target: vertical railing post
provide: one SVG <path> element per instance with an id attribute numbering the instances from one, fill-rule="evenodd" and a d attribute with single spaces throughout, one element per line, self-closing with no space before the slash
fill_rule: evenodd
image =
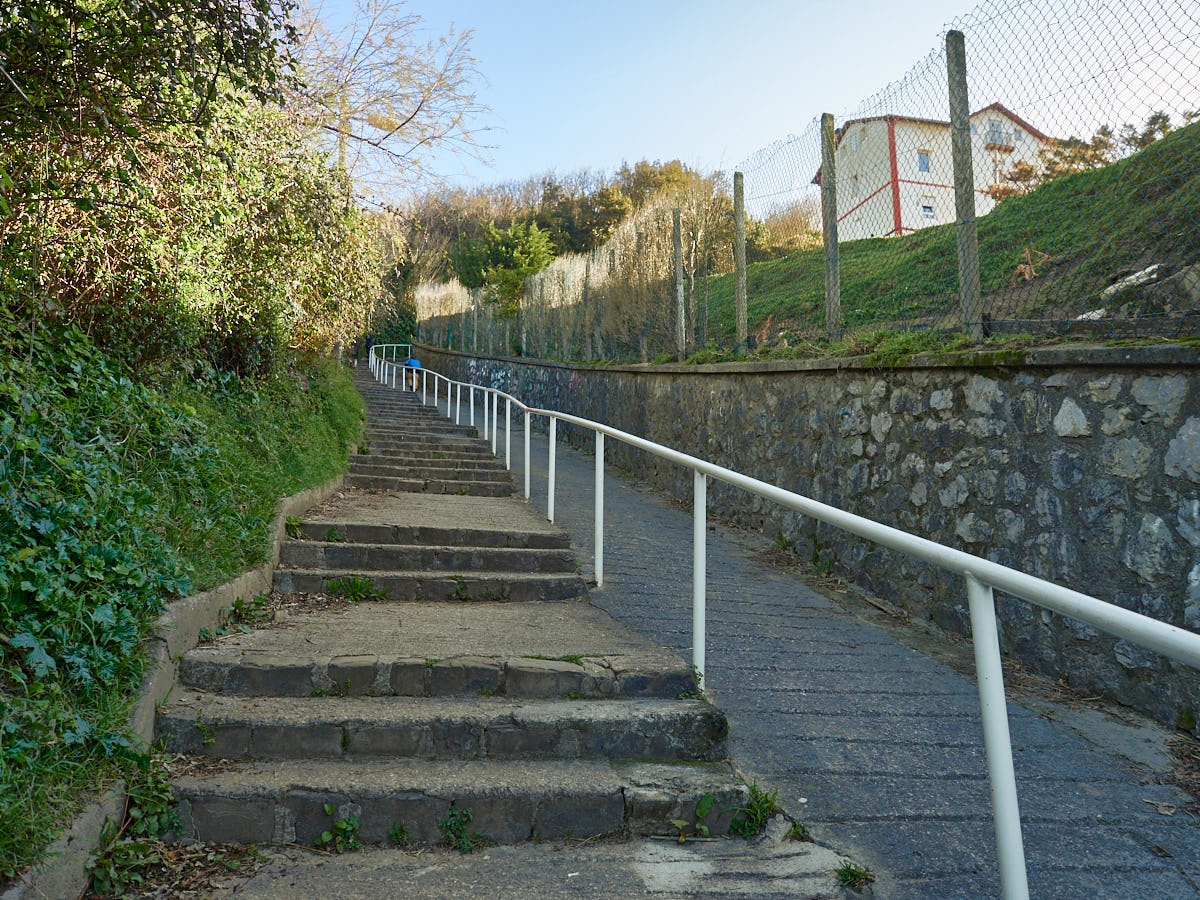
<path id="1" fill-rule="evenodd" d="M 422 369 L 422 406 L 427 405 L 427 398 L 428 370 Z"/>
<path id="2" fill-rule="evenodd" d="M 706 528 L 707 476 L 699 471 L 694 471 L 693 562 L 693 663 L 696 673 L 698 690 L 703 690 L 705 685 L 706 605 Z"/>
<path id="3" fill-rule="evenodd" d="M 481 389 L 482 409 L 483 426 L 482 431 L 482 437 L 485 442 L 489 439 L 489 391 L 486 389 Z"/>
<path id="4" fill-rule="evenodd" d="M 965 573 L 987 761 L 991 791 L 1002 892 L 1004 900 L 1027 900 L 1029 893 L 1004 687 L 993 592 L 992 587 L 982 584 L 969 573 Z"/>
<path id="5" fill-rule="evenodd" d="M 468 385 L 469 401 L 469 425 L 471 428 L 475 428 L 475 403 L 474 399 L 475 393 L 475 386 L 473 384 Z"/>
<path id="6" fill-rule="evenodd" d="M 526 500 L 530 500 L 531 494 L 530 451 L 531 414 L 528 410 L 525 412 L 524 431 L 524 496 Z"/>
<path id="7" fill-rule="evenodd" d="M 456 426 L 460 424 L 461 412 L 462 405 L 461 400 L 462 387 L 461 383 L 456 383 L 455 388 L 455 395 L 456 399 L 454 421 Z"/>
<path id="8" fill-rule="evenodd" d="M 970 115 L 966 71 L 964 32 L 952 30 L 946 34 L 946 51 L 949 97 L 956 220 L 960 308 L 964 330 L 976 342 L 983 340 L 978 238 L 976 220 L 974 178 L 970 129 Z"/>
<path id="9" fill-rule="evenodd" d="M 511 398 L 507 397 L 505 407 L 506 411 L 505 426 L 505 461 L 506 469 L 511 471 Z"/>
<path id="10" fill-rule="evenodd" d="M 600 588 L 603 584 L 604 565 L 603 561 L 604 549 L 604 473 L 605 435 L 597 430 L 595 440 L 594 525 L 594 567 L 596 586 Z"/>
<path id="11" fill-rule="evenodd" d="M 556 443 L 557 421 L 556 417 L 550 415 L 549 422 L 548 485 L 547 506 L 547 517 L 550 522 L 554 523 L 555 509 L 556 454 Z"/>
<path id="12" fill-rule="evenodd" d="M 497 420 L 499 403 L 498 402 L 499 396 L 495 393 L 491 393 L 491 412 L 492 420 L 491 429 L 492 445 L 491 443 L 493 457 L 497 455 L 497 447 L 498 443 L 497 436 L 497 430 L 498 424 Z"/>

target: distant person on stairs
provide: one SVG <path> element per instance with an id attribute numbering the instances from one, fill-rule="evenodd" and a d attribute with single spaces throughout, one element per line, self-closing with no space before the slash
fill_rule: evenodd
<path id="1" fill-rule="evenodd" d="M 418 377 L 418 371 L 422 367 L 420 362 L 415 356 L 410 354 L 405 360 L 403 364 L 409 370 L 409 388 L 413 391 L 417 391 Z"/>

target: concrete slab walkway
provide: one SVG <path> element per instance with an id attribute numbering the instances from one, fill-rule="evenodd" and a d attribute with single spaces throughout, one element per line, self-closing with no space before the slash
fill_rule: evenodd
<path id="1" fill-rule="evenodd" d="M 916 628 L 883 627 L 888 618 L 861 601 L 835 602 L 812 588 L 799 571 L 763 561 L 770 545 L 760 537 L 709 526 L 707 689 L 731 722 L 731 753 L 739 770 L 780 791 L 785 809 L 805 821 L 817 837 L 876 872 L 875 895 L 893 897 L 995 897 L 1000 890 L 978 703 L 972 671 L 947 664 L 970 655 Z M 1129 713 L 1116 718 L 1041 692 L 1009 704 L 1032 895 L 1049 898 L 1181 898 L 1200 894 L 1200 840 L 1195 799 L 1171 783 L 1165 731 Z M 591 600 L 649 638 L 687 654 L 690 648 L 691 512 L 610 470 L 606 491 L 605 584 Z M 590 576 L 594 459 L 558 442 L 556 520 L 570 535 Z M 535 433 L 532 458 L 533 503 L 545 511 L 547 441 Z M 522 425 L 514 422 L 513 453 L 519 474 Z"/>

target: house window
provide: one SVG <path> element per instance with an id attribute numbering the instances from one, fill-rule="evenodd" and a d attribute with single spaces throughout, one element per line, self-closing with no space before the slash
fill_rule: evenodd
<path id="1" fill-rule="evenodd" d="M 922 218 L 929 220 L 935 219 L 935 211 L 932 199 L 922 200 L 921 209 Z"/>
<path id="2" fill-rule="evenodd" d="M 1001 120 L 995 119 L 988 120 L 987 135 L 987 144 L 1001 146 L 1012 146 L 1013 142 L 1013 133 L 1003 127 L 1005 123 Z"/>
<path id="3" fill-rule="evenodd" d="M 917 153 L 918 171 L 926 173 L 930 171 L 930 155 L 928 150 L 918 150 Z"/>

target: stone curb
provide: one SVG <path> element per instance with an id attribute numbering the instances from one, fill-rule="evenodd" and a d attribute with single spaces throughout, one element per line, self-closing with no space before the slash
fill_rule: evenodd
<path id="1" fill-rule="evenodd" d="M 325 484 L 280 500 L 271 529 L 272 543 L 271 560 L 214 589 L 174 601 L 152 627 L 146 652 L 149 663 L 138 698 L 130 711 L 130 731 L 148 746 L 153 741 L 156 708 L 174 689 L 178 655 L 198 645 L 200 628 L 217 626 L 221 609 L 240 597 L 251 597 L 269 590 L 288 518 L 329 498 L 343 486 L 344 476 L 340 475 Z M 107 821 L 116 821 L 124 815 L 126 797 L 123 783 L 117 784 L 80 812 L 72 825 L 43 851 L 41 859 L 0 896 L 0 900 L 57 900 L 80 896 L 88 885 L 86 861 L 99 846 L 101 833 Z"/>

